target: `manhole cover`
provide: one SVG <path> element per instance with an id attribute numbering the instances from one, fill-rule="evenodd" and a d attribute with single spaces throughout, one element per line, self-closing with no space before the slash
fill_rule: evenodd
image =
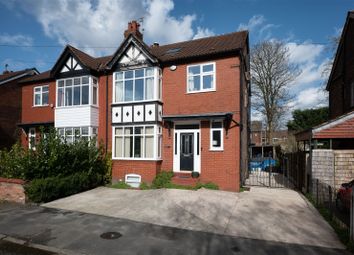
<path id="1" fill-rule="evenodd" d="M 110 240 L 113 239 L 117 239 L 121 237 L 123 235 L 117 232 L 107 232 L 100 235 L 101 238 Z"/>
<path id="2" fill-rule="evenodd" d="M 231 250 L 235 253 L 241 252 L 240 251 L 240 249 L 236 246 L 232 247 Z"/>

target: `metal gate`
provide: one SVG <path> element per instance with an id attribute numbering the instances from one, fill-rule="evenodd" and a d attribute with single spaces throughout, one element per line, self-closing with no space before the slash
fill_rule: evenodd
<path id="1" fill-rule="evenodd" d="M 287 170 L 285 167 L 280 167 L 280 164 L 277 164 L 275 160 L 270 157 L 266 157 L 264 158 L 259 158 L 251 160 L 249 165 L 248 176 L 245 181 L 245 186 L 259 186 L 275 188 L 291 188 L 292 186 L 289 180 Z"/>

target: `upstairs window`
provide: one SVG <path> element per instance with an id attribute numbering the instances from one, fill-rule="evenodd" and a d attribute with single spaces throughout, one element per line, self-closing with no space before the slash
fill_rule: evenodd
<path id="1" fill-rule="evenodd" d="M 210 150 L 223 150 L 223 122 L 221 121 L 211 121 L 210 134 Z"/>
<path id="2" fill-rule="evenodd" d="M 87 76 L 79 77 L 58 80 L 57 97 L 57 106 L 60 107 L 70 106 L 87 105 L 92 104 L 97 105 L 98 92 L 97 83 L 97 79 Z M 90 97 L 92 98 L 90 101 Z"/>
<path id="3" fill-rule="evenodd" d="M 34 87 L 34 106 L 47 106 L 49 102 L 49 86 L 47 85 L 43 86 L 40 86 Z"/>
<path id="4" fill-rule="evenodd" d="M 215 90 L 215 63 L 208 63 L 204 64 L 187 66 L 187 91 L 188 93 L 213 91 Z"/>
<path id="5" fill-rule="evenodd" d="M 122 71 L 114 73 L 114 101 L 115 103 L 136 101 L 151 100 L 155 99 L 155 89 L 159 88 L 157 81 L 157 73 L 154 68 L 142 68 L 144 69 L 130 70 L 126 71 Z M 160 93 L 156 93 L 158 95 Z"/>

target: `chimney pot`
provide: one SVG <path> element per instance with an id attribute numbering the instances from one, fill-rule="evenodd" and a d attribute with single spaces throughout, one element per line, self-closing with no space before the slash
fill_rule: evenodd
<path id="1" fill-rule="evenodd" d="M 140 25 L 136 20 L 132 20 L 134 21 L 128 22 L 128 26 L 127 30 L 125 30 L 124 34 L 124 38 L 126 38 L 131 34 L 135 35 L 135 36 L 141 40 L 143 40 L 143 36 L 141 32 L 139 30 Z"/>
<path id="2" fill-rule="evenodd" d="M 150 47 L 154 48 L 159 47 L 159 43 L 158 42 L 154 42 L 152 46 Z"/>

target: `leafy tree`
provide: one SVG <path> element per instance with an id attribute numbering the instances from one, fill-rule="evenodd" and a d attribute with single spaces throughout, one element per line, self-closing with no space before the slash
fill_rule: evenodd
<path id="1" fill-rule="evenodd" d="M 253 109 L 261 113 L 265 117 L 268 141 L 272 141 L 272 133 L 280 123 L 283 116 L 288 110 L 288 104 L 292 97 L 289 93 L 289 86 L 300 73 L 300 71 L 297 66 L 290 63 L 289 54 L 289 50 L 283 42 L 273 41 L 264 41 L 259 43 L 254 46 L 251 52 L 252 92 L 252 105 Z"/>
<path id="2" fill-rule="evenodd" d="M 288 129 L 291 130 L 296 131 L 300 131 L 305 130 L 318 125 L 322 123 L 327 121 L 329 117 L 329 114 L 328 107 L 323 107 L 321 108 L 313 109 L 297 110 L 293 111 L 292 116 L 293 116 L 293 120 L 289 121 L 287 124 Z"/>

